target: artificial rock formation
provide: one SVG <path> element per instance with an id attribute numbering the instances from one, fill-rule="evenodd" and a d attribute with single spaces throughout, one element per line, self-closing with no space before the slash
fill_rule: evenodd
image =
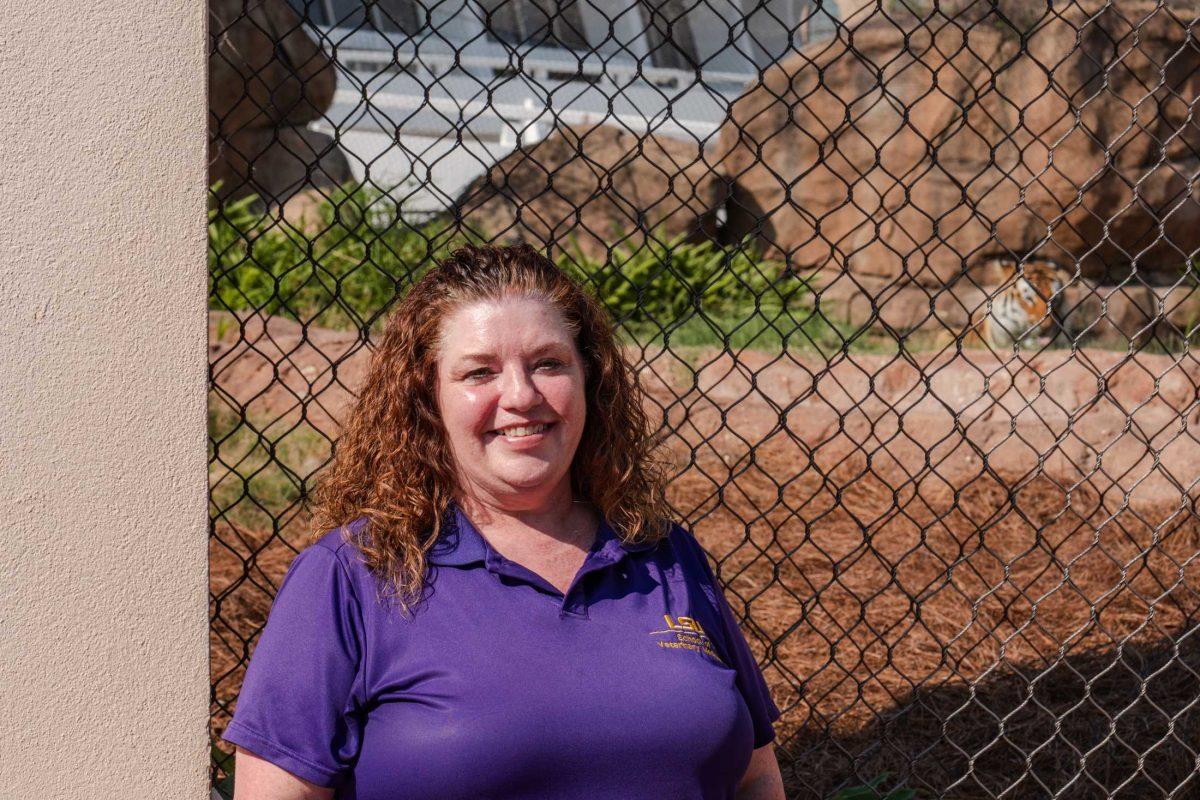
<path id="1" fill-rule="evenodd" d="M 969 4 L 952 22 L 935 12 L 923 20 L 881 13 L 775 65 L 734 104 L 714 159 L 720 176 L 707 185 L 709 212 L 724 204 L 728 218 L 723 234 L 728 241 L 757 233 L 770 255 L 786 258 L 795 269 L 815 268 L 931 287 L 947 287 L 995 254 L 1032 255 L 1082 267 L 1082 277 L 1099 282 L 1115 281 L 1135 262 L 1140 274 L 1177 271 L 1200 244 L 1200 208 L 1193 187 L 1200 161 L 1200 132 L 1188 108 L 1200 88 L 1200 49 L 1188 22 L 1200 8 L 1196 0 L 1174 0 L 1161 9 L 1147 0 L 1103 4 L 1092 0 L 1048 10 L 1045 1 L 1010 0 L 996 4 Z"/>
<path id="2" fill-rule="evenodd" d="M 220 181 L 219 198 L 225 200 L 256 194 L 273 206 L 281 206 L 297 195 L 321 193 L 344 183 L 352 178 L 347 159 L 332 138 L 304 127 L 330 107 L 336 87 L 336 72 L 326 53 L 304 31 L 300 19 L 285 0 L 264 0 L 247 4 L 239 0 L 210 0 L 209 121 L 209 185 Z"/>
<path id="3" fill-rule="evenodd" d="M 520 239 L 570 251 L 574 244 L 589 257 L 602 257 L 611 248 L 619 245 L 638 246 L 651 231 L 661 240 L 693 232 L 703 207 L 697 188 L 711 168 L 701 158 L 700 145 L 660 136 L 637 136 L 618 127 L 604 125 L 559 127 L 534 146 L 519 148 L 495 163 L 461 192 L 455 203 L 456 214 L 472 229 L 501 241 Z"/>

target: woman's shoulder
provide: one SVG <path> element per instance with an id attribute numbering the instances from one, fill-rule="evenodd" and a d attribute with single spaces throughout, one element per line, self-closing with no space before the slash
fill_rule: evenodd
<path id="1" fill-rule="evenodd" d="M 355 539 L 364 532 L 368 521 L 367 517 L 361 517 L 350 522 L 326 532 L 313 541 L 310 547 L 320 547 L 331 552 L 340 559 L 344 559 L 358 550 Z"/>
<path id="2" fill-rule="evenodd" d="M 667 534 L 663 539 L 671 549 L 679 554 L 694 557 L 698 555 L 702 556 L 704 551 L 702 547 L 690 529 L 681 523 L 672 520 Z"/>
<path id="3" fill-rule="evenodd" d="M 307 561 L 326 561 L 331 569 L 336 564 L 339 572 L 354 583 L 360 583 L 369 578 L 357 541 L 364 530 L 368 520 L 363 517 L 323 533 L 297 554 L 294 562 Z"/>
<path id="4" fill-rule="evenodd" d="M 658 541 L 655 551 L 669 579 L 697 581 L 703 584 L 710 584 L 714 579 L 706 552 L 689 528 L 681 523 L 671 520 L 667 534 Z"/>

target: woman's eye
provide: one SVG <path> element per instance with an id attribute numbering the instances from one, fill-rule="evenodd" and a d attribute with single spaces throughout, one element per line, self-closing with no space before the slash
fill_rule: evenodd
<path id="1" fill-rule="evenodd" d="M 537 368 L 542 369 L 540 368 L 556 369 L 562 366 L 562 362 L 556 359 L 545 359 L 537 363 Z"/>
<path id="2" fill-rule="evenodd" d="M 479 368 L 469 372 L 464 375 L 464 379 L 472 380 L 485 377 L 490 374 L 490 370 L 483 368 Z"/>

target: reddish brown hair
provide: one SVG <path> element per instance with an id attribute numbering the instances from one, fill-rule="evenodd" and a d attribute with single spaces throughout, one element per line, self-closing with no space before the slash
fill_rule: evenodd
<path id="1" fill-rule="evenodd" d="M 349 532 L 371 571 L 383 580 L 383 594 L 397 598 L 406 609 L 417 601 L 426 578 L 426 555 L 440 531 L 440 523 L 456 491 L 456 471 L 434 396 L 438 336 L 442 320 L 461 304 L 513 295 L 541 297 L 559 310 L 572 333 L 584 364 L 587 411 L 584 430 L 570 470 L 575 495 L 592 503 L 627 543 L 651 542 L 666 534 L 668 516 L 664 493 L 667 468 L 652 440 L 633 372 L 625 361 L 603 308 L 561 269 L 527 244 L 505 247 L 468 245 L 457 250 L 422 277 L 390 316 L 333 461 L 316 490 L 313 525 L 314 537 L 364 516 L 368 523 Z"/>

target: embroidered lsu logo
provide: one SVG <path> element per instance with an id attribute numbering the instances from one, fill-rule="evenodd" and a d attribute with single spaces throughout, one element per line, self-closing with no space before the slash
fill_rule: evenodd
<path id="1" fill-rule="evenodd" d="M 657 641 L 658 647 L 666 649 L 686 649 L 704 653 L 718 660 L 717 655 L 710 639 L 698 621 L 690 617 L 682 616 L 673 618 L 668 614 L 664 614 L 666 629 L 652 631 L 650 635 L 664 637 Z"/>

